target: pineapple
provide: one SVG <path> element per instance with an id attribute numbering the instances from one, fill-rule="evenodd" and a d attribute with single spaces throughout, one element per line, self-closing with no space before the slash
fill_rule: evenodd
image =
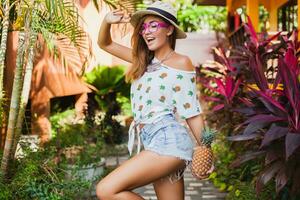
<path id="1" fill-rule="evenodd" d="M 216 131 L 207 127 L 205 127 L 202 133 L 202 144 L 208 147 L 210 147 L 215 137 Z"/>
<path id="2" fill-rule="evenodd" d="M 211 169 L 211 168 L 213 164 L 213 153 L 211 149 L 211 143 L 213 142 L 215 135 L 216 131 L 212 129 L 206 128 L 205 127 L 202 133 L 202 141 L 201 139 L 202 144 L 194 148 L 193 158 L 191 168 L 191 170 L 194 176 L 200 179 L 204 179 L 208 177 L 210 175 L 206 173 Z"/>

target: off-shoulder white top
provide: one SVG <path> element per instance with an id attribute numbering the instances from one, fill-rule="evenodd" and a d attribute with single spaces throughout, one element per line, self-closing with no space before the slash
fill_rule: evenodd
<path id="1" fill-rule="evenodd" d="M 187 71 L 173 68 L 163 64 L 161 64 L 158 70 L 151 72 L 145 72 L 143 76 L 133 82 L 131 86 L 131 103 L 134 120 L 143 122 L 144 123 L 150 123 L 161 116 L 171 113 L 176 112 L 182 119 L 186 119 L 192 117 L 201 113 L 202 111 L 197 94 L 196 85 L 196 71 Z M 157 58 L 154 58 L 152 62 L 156 62 Z"/>
<path id="2" fill-rule="evenodd" d="M 162 64 L 155 70 L 150 72 L 146 72 L 138 79 L 134 81 L 131 85 L 130 98 L 131 96 L 131 104 L 134 120 L 131 125 L 129 131 L 128 149 L 130 154 L 132 153 L 136 132 L 138 135 L 138 153 L 140 150 L 140 142 L 139 131 L 136 130 L 139 123 L 153 123 L 160 120 L 164 115 L 172 113 L 177 115 L 182 119 L 186 119 L 200 114 L 202 111 L 197 94 L 196 85 L 196 71 L 187 71 L 178 69 Z M 154 58 L 151 63 L 158 63 L 158 59 Z"/>

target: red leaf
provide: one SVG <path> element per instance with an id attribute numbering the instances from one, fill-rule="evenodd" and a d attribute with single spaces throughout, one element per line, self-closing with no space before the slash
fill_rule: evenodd
<path id="1" fill-rule="evenodd" d="M 229 100 L 230 99 L 231 93 L 233 89 L 234 81 L 232 77 L 228 76 L 227 75 L 225 82 L 225 90 L 226 96 Z"/>
<path id="2" fill-rule="evenodd" d="M 258 38 L 256 32 L 254 28 L 251 20 L 249 16 L 247 16 L 247 20 L 248 22 L 246 26 L 244 27 L 249 30 L 247 31 L 249 32 L 251 41 L 257 46 L 258 46 Z"/>
<path id="3" fill-rule="evenodd" d="M 267 90 L 268 88 L 268 84 L 265 74 L 264 76 L 263 67 L 259 54 L 256 54 L 255 57 L 253 56 L 252 55 L 249 59 L 249 66 L 252 73 L 252 74 L 257 86 L 263 91 Z"/>
<path id="4" fill-rule="evenodd" d="M 285 109 L 279 102 L 275 100 L 270 96 L 269 96 L 263 92 L 255 89 L 249 86 L 248 87 L 260 97 L 262 97 L 262 99 L 260 99 L 269 110 L 275 114 L 279 115 L 283 115 L 286 116 L 286 114 L 287 114 Z M 282 113 L 276 113 L 276 111 L 280 111 Z"/>
<path id="5" fill-rule="evenodd" d="M 287 183 L 288 182 L 288 178 L 286 173 L 285 171 L 286 169 L 284 165 L 279 171 L 277 175 L 276 176 L 275 181 L 276 179 L 276 192 L 279 193 Z"/>
<path id="6" fill-rule="evenodd" d="M 267 165 L 274 161 L 278 159 L 281 159 L 282 155 L 281 157 L 281 149 L 279 148 L 275 148 L 277 147 L 268 149 L 265 157 L 265 165 Z"/>
<path id="7" fill-rule="evenodd" d="M 260 148 L 262 148 L 269 144 L 273 141 L 284 136 L 288 133 L 288 128 L 286 127 L 281 127 L 274 124 L 273 124 L 269 130 L 265 133 L 264 138 L 261 144 Z"/>
<path id="8" fill-rule="evenodd" d="M 240 135 L 228 136 L 227 139 L 231 141 L 242 141 L 249 140 L 257 138 L 261 136 L 262 135 L 258 133 L 254 133 L 256 134 Z"/>
<path id="9" fill-rule="evenodd" d="M 288 65 L 286 66 L 290 68 L 289 69 L 298 75 L 299 74 L 299 70 L 300 68 L 298 66 L 297 57 L 296 57 L 293 49 L 291 48 L 289 48 L 286 53 L 284 58 L 284 62 Z"/>
<path id="10" fill-rule="evenodd" d="M 222 81 L 220 80 L 222 79 L 216 78 L 215 79 L 217 85 L 217 89 L 216 90 L 222 95 L 226 97 L 226 92 L 225 87 Z"/>
<path id="11" fill-rule="evenodd" d="M 255 152 L 252 152 L 246 153 L 243 155 L 234 160 L 230 165 L 231 169 L 233 167 L 236 167 L 247 161 L 255 159 L 259 156 L 265 154 L 265 151 L 259 151 Z"/>
<path id="12" fill-rule="evenodd" d="M 268 45 L 271 41 L 277 38 L 281 33 L 281 31 L 277 33 L 266 40 L 261 43 L 260 46 L 264 46 Z"/>
<path id="13" fill-rule="evenodd" d="M 286 137 L 285 143 L 286 149 L 286 161 L 293 153 L 300 145 L 300 133 L 288 133 Z"/>
<path id="14" fill-rule="evenodd" d="M 240 80 L 239 78 L 235 84 L 235 86 L 229 98 L 230 100 L 231 101 L 235 95 L 238 89 L 241 82 L 241 78 Z"/>
<path id="15" fill-rule="evenodd" d="M 220 104 L 216 106 L 213 108 L 213 111 L 217 111 L 222 109 L 223 107 L 224 109 L 224 104 Z"/>
<path id="16" fill-rule="evenodd" d="M 285 95 L 288 99 L 292 107 L 292 111 L 290 115 L 291 117 L 291 126 L 292 124 L 294 130 L 299 130 L 300 128 L 300 123 L 299 119 L 300 113 L 300 84 L 297 76 L 295 73 L 295 68 L 298 68 L 297 61 L 291 50 L 286 53 L 285 59 L 284 61 L 281 57 L 279 60 L 279 72 L 281 76 L 284 88 L 284 93 Z"/>
<path id="17" fill-rule="evenodd" d="M 256 184 L 256 191 L 258 195 L 262 190 L 263 186 L 274 177 L 277 172 L 281 169 L 284 164 L 282 161 L 278 161 L 276 162 L 271 164 L 264 169 L 258 177 Z"/>
<path id="18" fill-rule="evenodd" d="M 246 124 L 253 122 L 272 122 L 281 121 L 285 119 L 280 117 L 279 117 L 269 114 L 260 114 L 256 115 L 250 118 L 243 123 Z"/>
<path id="19" fill-rule="evenodd" d="M 284 91 L 286 94 L 286 95 L 293 107 L 293 109 L 296 109 L 296 105 L 297 97 L 299 100 L 300 96 L 299 89 L 297 82 L 298 82 L 297 77 L 296 75 L 295 77 L 295 72 L 289 66 L 289 64 L 284 62 L 282 58 L 280 59 L 279 60 L 279 72 L 281 75 L 284 87 Z"/>
<path id="20" fill-rule="evenodd" d="M 219 98 L 208 96 L 202 96 L 205 101 L 209 101 L 218 102 L 222 100 Z"/>
<path id="21" fill-rule="evenodd" d="M 238 97 L 240 101 L 242 101 L 246 106 L 251 107 L 256 106 L 251 102 L 252 101 L 247 98 L 243 97 L 242 97 Z"/>
<path id="22" fill-rule="evenodd" d="M 260 121 L 255 122 L 249 123 L 247 127 L 246 128 L 243 133 L 244 135 L 248 135 L 253 133 L 259 130 L 259 129 L 263 128 L 269 124 L 271 122 Z"/>
<path id="23" fill-rule="evenodd" d="M 252 108 L 244 107 L 242 108 L 232 108 L 232 111 L 241 113 L 245 115 L 246 116 L 248 116 L 256 114 L 256 110 L 255 112 Z"/>

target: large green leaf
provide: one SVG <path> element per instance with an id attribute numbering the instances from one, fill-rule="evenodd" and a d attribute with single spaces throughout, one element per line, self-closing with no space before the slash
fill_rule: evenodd
<path id="1" fill-rule="evenodd" d="M 97 94 L 95 98 L 98 103 L 100 108 L 105 111 L 111 107 L 115 102 L 118 95 L 120 95 L 129 98 L 130 84 L 126 83 L 125 81 L 125 77 L 124 73 L 125 71 L 125 67 L 123 66 L 116 66 L 112 67 L 104 66 L 97 66 L 90 72 L 85 74 L 85 79 L 88 84 L 92 85 L 96 88 L 97 88 L 96 94 Z"/>
<path id="2" fill-rule="evenodd" d="M 98 89 L 97 93 L 100 95 L 103 95 L 113 91 L 119 90 L 120 88 L 124 83 L 124 73 L 125 67 L 123 66 L 110 67 L 106 66 L 97 66 L 90 72 L 85 75 L 87 83 L 88 83 L 94 86 Z"/>

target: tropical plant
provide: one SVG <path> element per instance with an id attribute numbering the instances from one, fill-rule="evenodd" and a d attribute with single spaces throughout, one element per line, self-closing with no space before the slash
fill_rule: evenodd
<path id="1" fill-rule="evenodd" d="M 86 82 L 92 85 L 97 89 L 95 99 L 98 103 L 99 107 L 105 114 L 104 118 L 101 122 L 103 127 L 101 128 L 106 136 L 106 141 L 112 143 L 120 143 L 122 140 L 122 134 L 123 130 L 119 122 L 112 117 L 120 113 L 121 109 L 120 103 L 117 101 L 117 97 L 123 96 L 124 97 L 129 98 L 129 84 L 125 82 L 124 71 L 125 73 L 125 66 L 115 66 L 111 67 L 103 66 L 97 66 L 90 72 L 85 75 Z"/>
<path id="2" fill-rule="evenodd" d="M 233 146 L 226 138 L 226 133 L 222 133 L 224 134 L 219 134 L 217 140 L 213 143 L 212 148 L 214 155 L 217 159 L 215 163 L 215 171 L 211 174 L 209 178 L 213 183 L 218 188 L 223 191 L 230 192 L 233 190 L 237 190 L 242 189 L 239 187 L 239 183 L 244 183 L 249 185 L 249 188 L 254 187 L 253 180 L 254 178 L 261 168 L 261 160 L 257 159 L 250 162 L 246 164 L 242 165 L 238 168 L 231 168 L 231 164 L 237 157 L 239 152 L 243 151 L 243 149 L 249 145 L 246 144 L 238 146 Z"/>
<path id="3" fill-rule="evenodd" d="M 230 140 L 237 141 L 247 141 L 253 144 L 251 149 L 235 161 L 231 166 L 237 166 L 244 162 L 255 159 L 260 156 L 264 159 L 263 168 L 258 175 L 256 183 L 256 190 L 258 194 L 262 190 L 263 186 L 274 178 L 276 185 L 276 191 L 279 196 L 287 188 L 291 199 L 300 195 L 298 189 L 300 184 L 299 180 L 300 174 L 299 150 L 300 142 L 300 127 L 299 123 L 300 117 L 300 83 L 299 76 L 300 70 L 297 55 L 299 45 L 297 37 L 297 33 L 292 33 L 290 38 L 283 36 L 276 35 L 270 39 L 263 41 L 259 41 L 250 21 L 246 26 L 250 37 L 248 41 L 245 45 L 244 58 L 248 56 L 249 66 L 249 72 L 254 78 L 252 83 L 246 85 L 248 92 L 247 104 L 243 110 L 247 119 L 242 125 L 246 125 L 243 134 L 229 137 Z M 272 65 L 270 70 L 268 67 L 267 62 L 270 58 L 278 60 L 278 67 Z M 281 43 L 276 45 L 270 44 L 270 41 L 278 36 Z M 271 70 L 277 71 L 274 78 L 266 76 L 267 72 Z M 282 87 L 277 86 L 282 85 Z"/>
<path id="4" fill-rule="evenodd" d="M 4 65 L 6 49 L 7 38 L 9 25 L 9 16 L 10 4 L 8 0 L 4 1 L 1 1 L 2 5 L 0 7 L 1 10 L 3 11 L 1 17 L 2 27 L 0 49 L 0 120 L 2 123 L 3 119 L 3 115 L 4 109 L 3 111 L 4 95 L 3 83 L 4 81 L 4 70 L 5 66 Z M 2 124 L 1 122 L 0 128 L 2 128 Z"/>
<path id="5" fill-rule="evenodd" d="M 232 141 L 240 141 L 237 143 L 233 143 L 230 148 L 233 151 L 237 151 L 241 156 L 231 163 L 231 167 L 242 167 L 246 165 L 252 165 L 251 162 L 255 162 L 258 167 L 257 175 L 252 177 L 248 182 L 256 182 L 256 191 L 259 196 L 263 190 L 263 185 L 269 184 L 275 181 L 276 196 L 289 199 L 295 199 L 299 198 L 299 180 L 300 171 L 299 160 L 299 149 L 300 143 L 299 125 L 300 111 L 299 113 L 300 98 L 299 94 L 300 86 L 298 55 L 299 45 L 297 37 L 297 33 L 293 33 L 289 36 L 282 36 L 278 33 L 266 39 L 258 36 L 255 32 L 250 19 L 248 19 L 248 23 L 244 25 L 248 37 L 243 45 L 230 50 L 230 55 L 227 53 L 217 53 L 215 56 L 217 63 L 215 68 L 205 68 L 201 71 L 209 77 L 202 80 L 205 86 L 204 94 L 213 95 L 207 98 L 218 111 L 213 114 L 219 117 L 212 123 L 224 124 L 224 120 L 220 120 L 220 114 L 224 111 L 228 112 L 228 116 L 242 116 L 236 119 L 231 119 L 225 129 L 231 128 L 235 133 L 227 138 Z M 216 89 L 212 88 L 211 83 L 221 77 L 223 81 L 214 84 L 220 88 Z M 235 82 L 229 80 L 237 80 L 241 78 L 239 89 L 233 90 Z M 235 94 L 232 102 L 229 94 Z M 226 110 L 226 105 L 231 102 L 229 109 Z M 218 175 L 223 175 L 221 170 Z M 277 38 L 277 42 L 271 42 Z M 223 58 L 229 56 L 228 60 Z M 241 114 L 236 115 L 236 111 Z M 229 76 L 234 78 L 225 78 Z M 223 73 L 227 71 L 231 73 Z"/>
<path id="6" fill-rule="evenodd" d="M 17 160 L 11 167 L 16 176 L 11 177 L 10 181 L 5 183 L 0 183 L 0 199 L 11 200 L 20 199 L 24 200 L 37 199 L 53 199 L 70 200 L 80 198 L 85 190 L 90 187 L 90 183 L 79 179 L 65 180 L 65 170 L 56 162 L 57 150 L 54 146 L 45 146 L 45 148 L 40 148 L 37 152 L 33 152 L 26 143 L 21 143 L 22 148 L 27 156 Z"/>
<path id="7" fill-rule="evenodd" d="M 231 62 L 225 54 L 223 50 L 219 48 L 219 49 L 215 48 L 214 53 L 216 61 L 215 65 L 212 67 L 207 66 L 202 70 L 206 70 L 206 74 L 210 74 L 206 78 L 206 80 L 201 80 L 202 85 L 218 94 L 221 98 L 214 97 L 209 99 L 217 102 L 221 102 L 223 97 L 224 103 L 220 103 L 213 108 L 213 111 L 217 111 L 226 107 L 231 106 L 233 102 L 233 98 L 237 95 L 238 90 L 242 80 L 238 75 L 237 70 L 234 66 L 232 66 Z M 215 87 L 211 86 L 214 83 Z"/>
<path id="8" fill-rule="evenodd" d="M 261 200 L 275 200 L 276 198 L 276 194 L 274 190 L 274 184 L 270 183 L 266 186 L 260 194 L 261 195 L 256 195 L 255 188 L 253 185 L 254 184 L 250 184 L 247 182 L 242 182 L 238 181 L 232 188 L 226 197 L 226 200 L 254 200 L 252 199 Z"/>
<path id="9" fill-rule="evenodd" d="M 94 5 L 99 12 L 99 10 L 103 2 L 113 8 L 113 9 L 120 8 L 127 11 L 128 13 L 132 13 L 133 12 L 139 7 L 143 7 L 143 1 L 141 0 L 107 0 L 100 0 L 102 1 L 93 0 Z"/>
<path id="10" fill-rule="evenodd" d="M 60 163 L 69 164 L 80 166 L 91 164 L 101 161 L 102 155 L 98 153 L 101 151 L 103 144 L 103 137 L 101 129 L 96 124 L 92 127 L 85 123 L 75 124 L 70 124 L 66 123 L 56 130 L 56 134 L 55 138 L 46 145 L 51 146 L 55 146 L 57 150 L 58 157 L 57 158 Z"/>
<path id="11" fill-rule="evenodd" d="M 20 127 L 22 127 L 23 117 L 29 94 L 32 70 L 32 66 L 34 53 L 33 50 L 37 40 L 37 36 L 40 32 L 47 44 L 47 47 L 56 55 L 60 52 L 60 58 L 65 58 L 64 51 L 65 50 L 70 48 L 70 44 L 66 44 L 66 40 L 71 42 L 79 52 L 87 46 L 82 45 L 85 38 L 84 33 L 78 25 L 78 13 L 73 2 L 65 1 L 34 0 L 18 2 L 18 12 L 12 14 L 17 16 L 13 27 L 18 30 L 25 31 L 25 35 L 20 34 L 19 41 L 19 46 L 17 56 L 17 64 L 13 86 L 8 124 L 7 133 L 2 162 L 1 167 L 2 171 L 5 177 L 8 173 L 9 163 L 12 160 L 20 131 Z M 23 71 L 25 71 L 25 76 L 23 76 Z"/>
<path id="12" fill-rule="evenodd" d="M 82 63 L 86 64 L 87 55 L 85 50 L 89 47 L 84 33 L 78 25 L 78 21 L 79 17 L 77 9 L 73 1 L 32 0 L 21 1 L 3 1 L 5 10 L 1 14 L 6 21 L 5 25 L 10 24 L 13 30 L 26 31 L 25 37 L 23 40 L 25 44 L 19 43 L 17 63 L 18 63 L 14 84 L 14 90 L 11 103 L 10 113 L 10 117 L 5 145 L 5 149 L 2 161 L 1 168 L 6 177 L 9 162 L 13 157 L 18 138 L 23 121 L 24 111 L 28 99 L 28 95 L 30 87 L 30 79 L 32 72 L 32 68 L 33 48 L 37 39 L 36 37 L 39 33 L 43 38 L 41 43 L 45 42 L 47 47 L 55 58 L 59 58 L 64 64 L 66 70 L 72 66 L 82 67 Z M 129 10 L 135 8 L 136 3 L 141 1 L 130 0 L 125 1 L 103 1 L 115 7 L 120 6 Z M 26 80 L 29 83 L 23 85 L 24 78 L 21 74 L 21 70 L 26 71 Z M 2 37 L 3 41 L 5 40 L 6 30 L 4 26 Z M 2 52 L 5 52 L 5 42 L 2 42 Z M 0 65 L 0 76 L 4 65 Z M 10 12 L 10 19 L 8 22 L 8 8 Z M 4 57 L 2 57 L 1 63 L 3 63 Z M 21 96 L 26 98 L 20 100 Z M 98 6 L 97 1 L 93 2 Z M 78 55 L 76 57 L 74 61 L 74 55 Z M 78 63 L 78 56 L 80 61 Z"/>
<path id="13" fill-rule="evenodd" d="M 199 67 L 199 81 L 201 90 L 201 94 L 202 98 L 208 102 L 209 109 L 210 111 L 207 115 L 207 119 L 211 125 L 211 126 L 215 127 L 220 131 L 227 135 L 232 135 L 233 133 L 234 127 L 238 125 L 242 120 L 242 116 L 237 112 L 233 111 L 239 107 L 239 99 L 243 94 L 242 85 L 241 85 L 243 78 L 240 74 L 238 68 L 235 67 L 233 62 L 225 53 L 225 51 L 220 48 L 214 48 L 213 54 L 215 59 L 213 63 L 203 65 Z"/>

